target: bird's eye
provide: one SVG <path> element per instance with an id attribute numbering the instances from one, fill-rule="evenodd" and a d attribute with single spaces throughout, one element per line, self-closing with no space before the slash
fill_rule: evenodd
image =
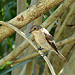
<path id="1" fill-rule="evenodd" d="M 33 29 L 36 30 L 36 28 Z"/>

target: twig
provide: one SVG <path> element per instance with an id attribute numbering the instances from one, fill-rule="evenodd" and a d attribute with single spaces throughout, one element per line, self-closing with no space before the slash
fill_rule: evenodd
<path id="1" fill-rule="evenodd" d="M 61 25 L 61 18 L 59 16 L 57 27 L 55 31 L 57 33 Z"/>
<path id="2" fill-rule="evenodd" d="M 73 36 L 70 37 L 64 40 L 60 41 L 55 44 L 58 46 L 62 46 L 70 42 L 75 41 L 75 31 L 73 35 Z"/>
<path id="3" fill-rule="evenodd" d="M 15 63 L 19 63 L 25 61 L 36 57 L 40 55 L 38 52 L 34 52 L 33 54 L 28 55 L 24 57 L 19 58 L 15 60 L 12 61 L 14 61 L 13 64 Z M 49 50 L 42 50 L 43 53 L 45 53 Z"/>
<path id="4" fill-rule="evenodd" d="M 28 39 L 24 33 L 12 25 L 8 23 L 3 22 L 5 23 L 3 25 L 7 26 L 11 28 L 17 32 L 18 33 L 30 43 L 36 50 L 36 52 L 37 50 L 40 55 L 41 55 L 46 62 L 52 74 L 52 75 L 56 75 L 54 70 L 50 62 L 46 56 L 45 56 L 43 52 L 42 53 L 40 49 L 39 52 L 38 49 L 30 39 Z"/>
<path id="5" fill-rule="evenodd" d="M 57 19 L 46 29 L 50 32 L 56 22 Z"/>

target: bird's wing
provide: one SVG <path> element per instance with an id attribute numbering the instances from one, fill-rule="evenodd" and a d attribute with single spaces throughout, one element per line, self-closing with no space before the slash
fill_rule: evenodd
<path id="1" fill-rule="evenodd" d="M 49 34 L 49 32 L 44 28 L 42 31 L 44 34 L 47 41 L 53 49 L 54 51 L 61 59 L 66 60 L 65 58 L 59 51 L 55 44 L 55 42 L 51 34 Z"/>
<path id="2" fill-rule="evenodd" d="M 45 37 L 47 41 L 50 45 L 55 51 L 58 55 L 58 52 L 59 54 L 58 49 L 55 44 L 53 37 L 49 34 L 44 33 L 45 35 Z"/>
<path id="3" fill-rule="evenodd" d="M 51 34 L 44 28 L 43 27 L 42 31 L 44 34 L 47 41 L 57 54 L 59 53 L 58 50 L 58 49 L 55 44 L 54 40 Z"/>

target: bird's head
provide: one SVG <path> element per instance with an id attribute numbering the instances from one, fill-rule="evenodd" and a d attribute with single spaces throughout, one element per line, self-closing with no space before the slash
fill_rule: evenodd
<path id="1" fill-rule="evenodd" d="M 32 33 L 32 32 L 40 30 L 42 27 L 38 25 L 34 25 L 30 28 L 30 32 L 28 33 Z"/>

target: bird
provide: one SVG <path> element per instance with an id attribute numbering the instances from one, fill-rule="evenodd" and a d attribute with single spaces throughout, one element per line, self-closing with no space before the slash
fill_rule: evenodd
<path id="1" fill-rule="evenodd" d="M 60 52 L 57 47 L 52 35 L 47 31 L 48 30 L 38 25 L 34 25 L 30 28 L 30 32 L 28 33 L 32 33 L 34 36 L 36 42 L 40 47 L 45 49 L 54 51 L 62 60 L 67 60 L 65 58 Z"/>

